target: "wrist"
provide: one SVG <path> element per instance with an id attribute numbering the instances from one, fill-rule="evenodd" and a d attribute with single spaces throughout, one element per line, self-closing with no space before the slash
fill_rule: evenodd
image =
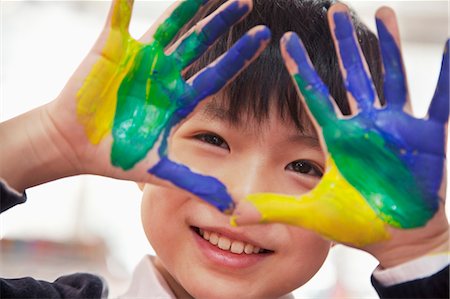
<path id="1" fill-rule="evenodd" d="M 418 235 L 413 238 L 403 237 L 405 238 L 398 238 L 392 241 L 392 243 L 387 246 L 381 246 L 371 252 L 378 260 L 382 269 L 391 268 L 411 261 L 421 257 L 439 254 L 448 253 L 450 249 L 449 242 L 449 229 L 448 224 L 445 220 L 445 224 L 442 225 L 441 229 L 435 231 L 433 235 L 421 236 Z M 435 215 L 439 218 L 441 215 Z"/>
<path id="2" fill-rule="evenodd" d="M 46 106 L 42 106 L 31 111 L 4 122 L 0 124 L 0 161 L 0 177 L 6 181 L 8 185 L 17 191 L 22 192 L 27 188 L 64 177 L 77 174 L 79 169 L 73 164 L 71 157 L 71 150 L 65 151 L 63 145 L 64 144 L 56 129 L 52 124 L 52 120 L 48 114 Z"/>

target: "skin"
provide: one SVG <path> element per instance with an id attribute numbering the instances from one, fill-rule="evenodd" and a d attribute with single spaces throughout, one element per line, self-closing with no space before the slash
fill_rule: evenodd
<path id="1" fill-rule="evenodd" d="M 166 139 L 171 130 L 203 99 L 217 92 L 260 54 L 270 37 L 270 32 L 264 25 L 253 28 L 228 52 L 191 78 L 183 80 L 180 73 L 194 61 L 223 33 L 234 23 L 243 18 L 252 8 L 252 2 L 248 0 L 229 1 L 212 14 L 197 24 L 169 48 L 168 44 L 181 27 L 193 16 L 204 2 L 199 0 L 176 2 L 138 41 L 129 35 L 128 28 L 134 1 L 114 0 L 105 26 L 96 43 L 56 99 L 45 105 L 0 125 L 0 143 L 1 161 L 0 176 L 6 180 L 10 186 L 20 192 L 27 188 L 67 176 L 82 174 L 93 174 L 141 182 L 151 182 L 168 186 L 177 186 L 198 194 L 196 186 L 204 184 L 204 180 L 215 186 L 216 195 L 206 192 L 200 194 L 203 199 L 214 203 L 217 208 L 224 211 L 232 206 L 232 201 L 222 184 L 216 179 L 196 175 L 186 168 L 182 177 L 172 176 L 158 177 L 159 173 L 149 171 L 162 160 L 167 165 L 174 165 L 166 156 Z M 180 182 L 191 177 L 191 185 L 183 186 Z M 16 160 L 15 155 L 18 151 L 27 159 Z M 237 62 L 230 67 L 229 59 Z M 175 67 L 166 69 L 168 65 Z"/>
<path id="2" fill-rule="evenodd" d="M 148 184 L 144 190 L 142 205 L 142 223 L 147 236 L 158 257 L 156 264 L 160 272 L 164 274 L 173 291 L 182 297 L 185 292 L 196 298 L 273 298 L 287 293 L 308 281 L 320 268 L 330 248 L 330 243 L 311 231 L 282 224 L 276 224 L 241 227 L 231 227 L 227 216 L 220 213 L 210 205 L 198 200 L 192 195 L 185 192 Z M 201 173 L 216 177 L 224 183 L 236 201 L 257 190 L 277 192 L 285 191 L 297 193 L 308 192 L 318 181 L 320 175 L 311 169 L 306 173 L 294 172 L 290 167 L 292 162 L 302 159 L 309 165 L 314 165 L 319 171 L 324 164 L 323 155 L 313 129 L 300 135 L 293 124 L 279 119 L 274 108 L 267 122 L 261 126 L 251 118 L 244 119 L 241 123 L 233 125 L 227 121 L 226 112 L 219 109 L 215 99 L 211 99 L 200 105 L 194 112 L 174 133 L 169 142 L 169 150 L 171 158 L 187 165 Z M 213 231 L 228 230 L 234 233 L 241 233 L 261 247 L 275 251 L 258 263 L 249 267 L 239 268 L 219 265 L 204 255 L 195 241 L 190 226 L 203 227 Z M 208 142 L 200 134 L 214 134 L 224 140 L 222 144 Z M 195 275 L 191 272 L 195 266 Z"/>
<path id="3" fill-rule="evenodd" d="M 448 44 L 445 51 L 443 65 L 436 92 L 431 103 L 427 119 L 417 119 L 408 113 L 410 108 L 400 52 L 399 36 L 394 13 L 388 8 L 381 8 L 376 15 L 384 64 L 386 107 L 379 107 L 378 100 L 360 50 L 348 16 L 346 5 L 336 4 L 328 12 L 330 25 L 349 97 L 353 115 L 344 118 L 333 104 L 327 89 L 315 72 L 299 39 L 292 33 L 286 34 L 281 42 L 283 56 L 317 129 L 321 134 L 323 147 L 327 149 L 327 169 L 322 180 L 310 194 L 295 197 L 286 195 L 258 194 L 249 196 L 245 204 L 237 209 L 237 223 L 251 223 L 258 218 L 266 222 L 280 221 L 312 229 L 332 239 L 367 251 L 379 259 L 383 267 L 389 267 L 422 255 L 448 251 L 449 228 L 443 209 L 445 196 L 445 148 L 448 117 Z M 251 212 L 253 220 L 241 222 L 241 217 Z M 354 205 L 363 205 L 354 212 Z M 258 212 L 252 211 L 251 205 L 257 208 Z M 422 142 L 428 138 L 434 142 Z"/>
<path id="4" fill-rule="evenodd" d="M 86 128 L 80 121 L 77 112 L 77 96 L 86 79 L 102 55 L 102 51 L 115 25 L 112 21 L 113 9 L 103 32 L 92 50 L 55 101 L 0 125 L 0 176 L 18 191 L 65 176 L 88 173 L 142 182 L 149 181 L 163 185 L 146 185 L 142 210 L 144 226 L 150 240 L 161 257 L 155 263 L 175 292 L 182 298 L 188 293 L 196 297 L 209 297 L 224 295 L 230 297 L 272 297 L 289 291 L 304 283 L 318 270 L 328 251 L 329 243 L 311 231 L 279 224 L 233 228 L 228 225 L 228 219 L 216 209 L 189 193 L 164 187 L 173 185 L 164 184 L 146 171 L 160 160 L 158 151 L 149 151 L 145 158 L 126 171 L 113 165 L 111 159 L 113 136 L 107 133 L 97 145 L 86 136 Z M 203 146 L 194 136 L 199 133 L 198 128 L 190 131 L 190 125 L 195 125 L 195 118 L 191 118 L 180 126 L 171 139 L 172 158 L 177 162 L 189 164 L 193 170 L 206 175 L 212 175 L 223 181 L 235 201 L 240 202 L 248 193 L 265 192 L 303 194 L 312 189 L 318 182 L 317 178 L 311 179 L 294 173 L 286 166 L 297 159 L 308 159 L 325 169 L 325 158 L 315 142 L 315 146 L 285 140 L 286 134 L 292 133 L 292 125 L 279 120 L 274 112 L 265 128 L 258 128 L 257 135 L 251 125 L 243 129 L 201 120 L 199 125 L 216 125 L 205 129 L 222 134 L 234 151 L 223 153 L 223 148 L 210 150 L 210 145 Z M 239 232 L 275 251 L 264 262 L 247 271 L 238 271 L 211 266 L 195 249 L 189 225 L 207 226 Z M 424 227 L 408 230 L 389 229 L 390 240 L 359 248 L 375 255 L 383 267 L 390 267 L 428 253 L 448 251 L 448 225 L 441 201 L 435 215 Z M 142 37 L 141 42 L 151 42 L 157 28 L 152 28 Z M 385 9 L 377 15 L 387 23 L 392 20 L 391 15 Z M 199 269 L 199 276 L 192 277 L 192 260 Z M 398 45 L 398 35 L 392 23 L 389 27 Z M 205 281 L 211 281 L 215 288 L 205 287 Z M 446 189 L 441 185 L 438 192 L 443 195 Z M 277 152 L 281 149 L 289 151 L 281 155 Z M 170 9 L 157 25 L 170 14 Z M 16 159 L 18 154 L 28 159 Z M 242 123 L 252 124 L 252 120 L 246 120 Z"/>

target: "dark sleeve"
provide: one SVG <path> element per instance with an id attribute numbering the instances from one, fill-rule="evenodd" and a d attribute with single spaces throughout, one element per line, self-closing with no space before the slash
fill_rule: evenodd
<path id="1" fill-rule="evenodd" d="M 50 298 L 54 299 L 63 298 L 106 298 L 108 294 L 108 289 L 107 285 L 103 279 L 94 275 L 81 273 L 63 276 L 52 282 L 48 282 L 34 279 L 30 277 L 11 279 L 6 279 L 0 278 L 0 298 L 4 299 L 11 298 Z M 0 212 L 3 212 L 16 205 L 26 201 L 26 193 L 19 194 L 7 187 L 5 183 L 0 180 Z"/>
<path id="2" fill-rule="evenodd" d="M 449 298 L 449 265 L 447 267 L 433 275 L 428 277 L 386 287 L 382 286 L 372 275 L 371 281 L 380 298 Z"/>
<path id="3" fill-rule="evenodd" d="M 102 278 L 94 275 L 82 273 L 69 275 L 60 277 L 52 283 L 38 280 L 28 277 L 16 279 L 0 279 L 0 298 L 4 299 L 11 298 L 50 298 L 54 299 L 65 298 L 106 298 L 108 294 L 108 289 L 106 284 Z"/>
<path id="4" fill-rule="evenodd" d="M 26 201 L 26 195 L 25 193 L 21 194 L 19 194 L 8 188 L 3 181 L 0 180 L 0 213 L 1 213 L 18 204 L 23 203 Z"/>

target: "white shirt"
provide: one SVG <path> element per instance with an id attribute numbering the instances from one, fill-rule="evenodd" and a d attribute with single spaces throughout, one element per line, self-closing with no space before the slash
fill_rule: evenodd
<path id="1" fill-rule="evenodd" d="M 177 299 L 167 283 L 154 265 L 154 256 L 145 256 L 140 262 L 134 270 L 129 289 L 122 295 L 118 297 L 124 299 L 129 298 L 138 299 L 136 298 L 149 299 Z M 295 299 L 291 293 L 278 298 L 281 299 Z"/>
<path id="2" fill-rule="evenodd" d="M 135 299 L 139 298 L 146 299 L 176 299 L 176 298 L 166 281 L 153 264 L 154 258 L 153 256 L 144 256 L 135 269 L 128 290 L 118 298 L 131 298 Z"/>

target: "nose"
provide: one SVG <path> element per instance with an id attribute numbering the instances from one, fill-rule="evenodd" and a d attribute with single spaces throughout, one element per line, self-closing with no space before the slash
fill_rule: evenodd
<path id="1" fill-rule="evenodd" d="M 247 159 L 238 160 L 234 163 L 226 166 L 223 172 L 221 180 L 226 186 L 234 202 L 237 203 L 248 195 L 253 193 L 270 192 L 277 192 L 276 180 L 276 172 L 270 167 L 269 163 L 260 157 L 252 157 Z"/>

